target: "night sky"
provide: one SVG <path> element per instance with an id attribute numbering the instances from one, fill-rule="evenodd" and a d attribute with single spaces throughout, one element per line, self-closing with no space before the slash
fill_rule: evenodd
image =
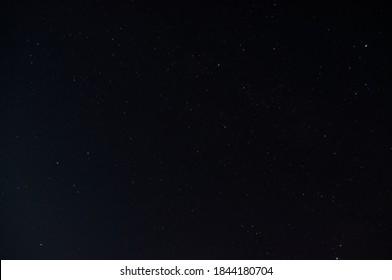
<path id="1" fill-rule="evenodd" d="M 1 259 L 382 259 L 392 258 L 392 167 L 391 30 L 388 26 L 392 14 L 390 10 L 374 1 L 352 3 L 344 1 L 82 1 L 9 1 L 0 7 L 0 255 Z"/>

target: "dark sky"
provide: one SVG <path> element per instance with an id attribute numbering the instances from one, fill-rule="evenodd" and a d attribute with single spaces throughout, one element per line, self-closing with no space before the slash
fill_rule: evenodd
<path id="1" fill-rule="evenodd" d="M 392 172 L 391 31 L 388 25 L 392 12 L 376 2 L 317 1 L 80 1 L 9 1 L 1 7 L 0 42 L 0 259 L 383 259 L 392 257 Z"/>

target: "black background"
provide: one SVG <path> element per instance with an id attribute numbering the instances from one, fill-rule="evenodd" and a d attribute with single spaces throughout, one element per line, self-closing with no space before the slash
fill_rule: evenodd
<path id="1" fill-rule="evenodd" d="M 0 255 L 2 259 L 376 259 L 392 258 L 391 200 L 392 168 L 390 27 L 391 12 L 377 2 L 315 1 L 50 1 L 10 2 L 1 7 L 0 70 L 0 208 L 1 212 Z"/>

